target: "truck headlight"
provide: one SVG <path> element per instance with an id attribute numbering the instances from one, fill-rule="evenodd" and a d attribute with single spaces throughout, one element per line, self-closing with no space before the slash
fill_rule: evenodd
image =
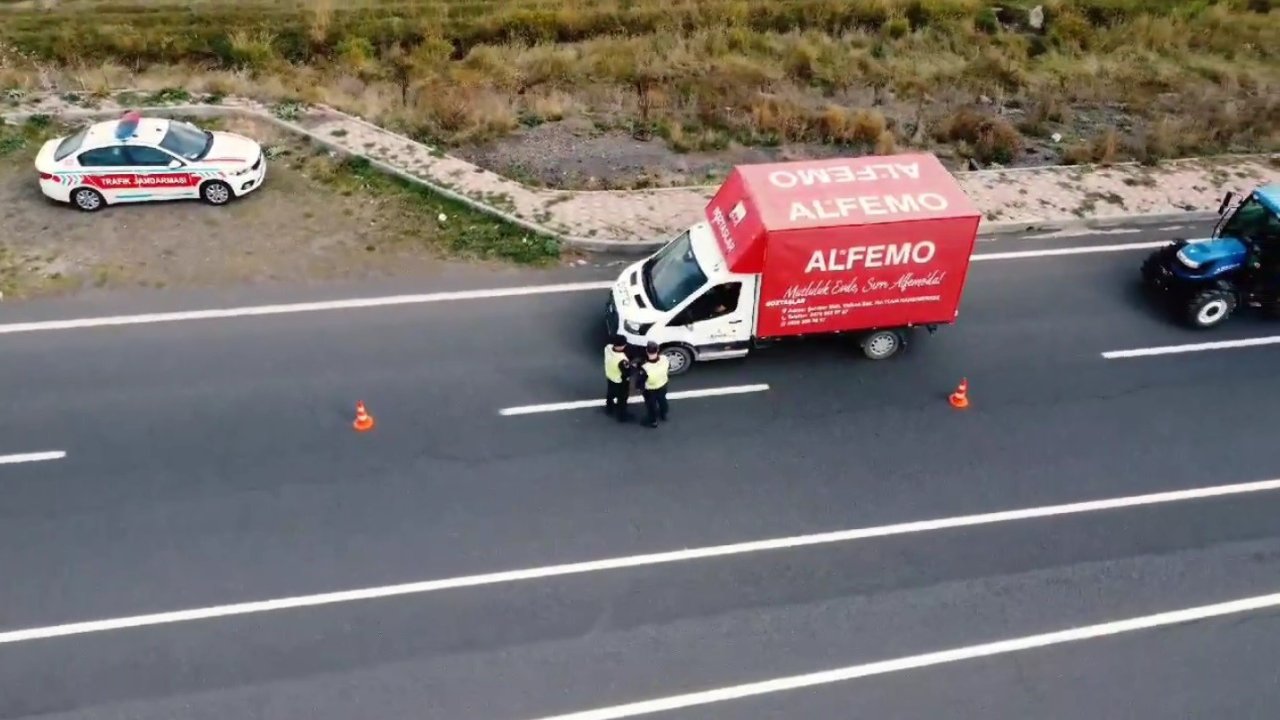
<path id="1" fill-rule="evenodd" d="M 1176 255 L 1179 261 L 1189 268 L 1194 269 L 1198 269 L 1202 264 L 1189 258 L 1186 253 L 1186 247 L 1178 251 Z"/>
<path id="2" fill-rule="evenodd" d="M 626 332 L 637 335 L 644 335 L 652 325 L 651 323 L 639 323 L 631 321 L 624 321 L 623 326 Z"/>

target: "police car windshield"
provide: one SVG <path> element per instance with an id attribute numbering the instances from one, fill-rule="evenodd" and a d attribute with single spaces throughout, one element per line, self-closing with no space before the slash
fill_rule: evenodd
<path id="1" fill-rule="evenodd" d="M 177 122 L 171 122 L 168 130 L 160 143 L 161 147 L 188 160 L 197 160 L 204 157 L 209 151 L 213 143 L 213 138 L 212 134 L 187 123 Z"/>
<path id="2" fill-rule="evenodd" d="M 1280 217 L 1271 211 L 1254 196 L 1243 202 L 1223 227 L 1221 235 L 1228 237 L 1258 241 L 1280 235 Z"/>
<path id="3" fill-rule="evenodd" d="M 699 265 L 693 251 L 689 233 L 687 231 L 662 250 L 645 265 L 643 273 L 648 292 L 654 307 L 663 312 L 673 309 L 696 291 L 706 284 L 707 277 Z"/>

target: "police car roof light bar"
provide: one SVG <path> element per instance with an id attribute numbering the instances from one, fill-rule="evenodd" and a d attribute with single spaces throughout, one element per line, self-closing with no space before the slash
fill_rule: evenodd
<path id="1" fill-rule="evenodd" d="M 123 115 L 118 124 L 115 135 L 117 140 L 125 140 L 136 135 L 138 125 L 141 119 L 141 114 L 137 111 L 128 111 Z"/>

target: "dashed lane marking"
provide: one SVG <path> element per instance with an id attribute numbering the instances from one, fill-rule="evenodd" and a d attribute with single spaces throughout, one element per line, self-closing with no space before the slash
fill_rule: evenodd
<path id="1" fill-rule="evenodd" d="M 66 457 L 66 452 L 62 451 L 48 451 L 44 452 L 24 453 L 20 454 L 0 455 L 0 465 L 39 462 L 61 459 Z"/>
<path id="2" fill-rule="evenodd" d="M 1100 353 L 1104 359 L 1123 359 L 1230 349 L 1249 348 L 1280 344 L 1280 335 L 1233 340 L 1214 341 L 1190 344 L 1162 346 L 1111 351 Z"/>

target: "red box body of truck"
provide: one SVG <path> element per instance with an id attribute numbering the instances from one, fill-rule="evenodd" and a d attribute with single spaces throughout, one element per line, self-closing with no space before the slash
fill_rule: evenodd
<path id="1" fill-rule="evenodd" d="M 955 321 L 981 217 L 949 171 L 931 154 L 901 155 L 740 166 L 734 170 L 707 206 L 706 215 L 730 271 L 761 274 L 755 336 L 768 338 L 950 323 Z"/>

